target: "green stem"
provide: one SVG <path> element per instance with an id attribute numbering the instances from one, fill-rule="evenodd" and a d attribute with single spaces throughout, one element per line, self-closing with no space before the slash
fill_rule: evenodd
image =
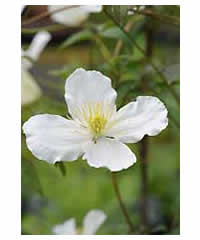
<path id="1" fill-rule="evenodd" d="M 118 185 L 117 180 L 116 173 L 112 172 L 112 182 L 114 190 L 120 205 L 121 210 L 129 227 L 129 229 L 130 233 L 134 231 L 133 230 L 134 228 L 128 213 L 128 211 L 125 206 L 122 200 Z"/>
<path id="2" fill-rule="evenodd" d="M 128 37 L 128 39 L 132 41 L 137 49 L 143 54 L 147 62 L 151 65 L 154 70 L 163 81 L 170 92 L 174 97 L 178 105 L 180 105 L 180 102 L 179 97 L 175 91 L 168 82 L 164 75 L 154 63 L 150 58 L 146 57 L 145 51 L 144 51 L 132 37 L 129 33 L 129 32 L 124 31 L 124 28 L 118 24 L 116 20 L 104 9 L 105 14 L 112 20 L 115 25 L 119 27 L 122 32 Z"/>

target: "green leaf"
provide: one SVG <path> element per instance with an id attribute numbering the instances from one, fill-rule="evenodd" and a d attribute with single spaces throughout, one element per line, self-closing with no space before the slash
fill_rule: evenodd
<path id="1" fill-rule="evenodd" d="M 125 43 L 130 45 L 131 46 L 132 46 L 132 42 L 129 39 L 123 32 L 119 27 L 111 27 L 107 29 L 100 33 L 100 34 L 102 37 L 114 39 L 121 40 Z"/>
<path id="2" fill-rule="evenodd" d="M 91 40 L 93 38 L 94 34 L 94 33 L 88 30 L 83 30 L 83 31 L 76 33 L 71 36 L 64 41 L 60 47 L 62 49 L 70 46 L 74 44 L 82 41 Z"/>
<path id="3" fill-rule="evenodd" d="M 131 99 L 135 99 L 138 94 L 138 82 L 134 79 L 131 80 L 123 81 L 119 86 L 117 90 L 118 94 L 117 101 L 117 106 L 120 107 L 125 104 Z"/>

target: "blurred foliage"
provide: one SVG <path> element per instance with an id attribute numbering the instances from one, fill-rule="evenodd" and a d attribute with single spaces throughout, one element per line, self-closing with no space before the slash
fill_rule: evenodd
<path id="1" fill-rule="evenodd" d="M 120 27 L 125 27 L 129 21 L 133 21 L 133 25 L 128 30 L 131 36 L 144 51 L 147 46 L 147 37 L 146 33 L 150 28 L 153 32 L 152 39 L 153 43 L 152 58 L 158 68 L 165 76 L 170 87 L 179 95 L 180 82 L 179 47 L 179 29 L 173 26 L 140 14 L 128 15 L 129 6 L 107 6 L 106 10 L 112 15 L 119 25 L 114 24 L 105 13 L 95 14 L 76 32 L 70 35 L 61 42 L 53 45 L 43 53 L 39 61 L 31 71 L 43 91 L 43 95 L 38 101 L 22 108 L 22 124 L 32 116 L 41 113 L 57 114 L 63 116 L 68 114 L 64 98 L 64 89 L 65 79 L 78 67 L 98 70 L 111 77 L 113 85 L 118 92 L 117 104 L 118 108 L 133 100 L 139 95 L 151 95 L 158 96 L 167 106 L 169 113 L 169 127 L 157 137 L 149 137 L 148 168 L 148 220 L 151 227 L 150 234 L 179 234 L 179 157 L 179 107 L 163 81 L 153 69 L 150 63 L 146 61 L 146 57 L 135 46 Z M 65 162 L 57 167 L 38 160 L 27 149 L 24 136 L 22 133 L 22 234 L 51 234 L 51 229 L 54 224 L 59 224 L 71 217 L 75 217 L 80 227 L 83 218 L 90 209 L 97 208 L 102 209 L 109 217 L 99 230 L 97 234 L 127 234 L 128 228 L 120 210 L 112 188 L 110 171 L 103 169 L 90 168 L 87 163 L 81 159 L 74 162 Z M 141 181 L 139 147 L 140 143 L 128 145 L 136 153 L 138 161 L 133 167 L 118 173 L 118 180 L 123 199 L 128 209 L 135 227 L 135 234 L 140 234 L 140 197 Z M 177 6 L 153 6 L 150 10 L 160 15 L 179 18 L 181 9 Z M 119 44 L 121 49 L 115 50 Z M 144 90 L 144 80 L 147 84 Z"/>
<path id="2" fill-rule="evenodd" d="M 119 24 L 123 26 L 126 22 L 128 17 L 128 12 L 129 6 L 127 5 L 119 5 L 121 6 L 116 5 L 114 6 L 105 6 L 105 7 L 109 12 L 116 20 Z"/>

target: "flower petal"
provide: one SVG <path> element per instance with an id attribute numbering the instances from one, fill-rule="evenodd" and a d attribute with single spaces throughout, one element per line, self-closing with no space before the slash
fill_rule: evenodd
<path id="1" fill-rule="evenodd" d="M 88 164 L 93 167 L 99 168 L 100 167 L 105 167 L 112 171 L 119 171 L 123 169 L 126 169 L 132 165 L 136 162 L 136 158 L 133 152 L 124 144 L 114 139 L 110 139 L 102 137 L 97 140 L 96 143 L 93 142 L 85 147 L 85 153 L 83 157 L 83 159 L 87 159 Z"/>
<path id="2" fill-rule="evenodd" d="M 75 7 L 67 9 L 66 10 L 55 13 L 51 15 L 52 20 L 58 23 L 63 24 L 69 26 L 75 27 L 80 25 L 84 20 L 86 20 L 89 14 L 89 11 L 85 10 L 84 8 L 78 7 Z M 51 12 L 67 6 L 65 5 L 50 5 L 49 4 L 48 9 Z M 70 5 L 69 6 L 70 8 Z"/>
<path id="3" fill-rule="evenodd" d="M 74 27 L 78 26 L 85 20 L 86 20 L 90 13 L 100 12 L 102 10 L 102 6 L 100 5 L 85 5 L 83 6 L 77 6 L 67 9 L 63 11 L 58 12 L 51 15 L 52 20 L 61 24 Z M 48 7 L 48 11 L 51 12 L 67 6 L 65 5 L 49 5 Z M 70 5 L 69 6 L 70 8 Z"/>
<path id="4" fill-rule="evenodd" d="M 72 120 L 68 120 L 62 117 L 55 115 L 45 114 L 32 116 L 23 126 L 23 130 L 26 136 L 26 140 L 28 148 L 38 159 L 46 161 L 53 164 L 58 161 L 72 161 L 77 159 L 83 152 L 82 147 L 90 140 L 90 136 L 86 129 L 80 127 L 76 122 Z"/>
<path id="5" fill-rule="evenodd" d="M 107 106 L 112 109 L 113 108 L 115 108 L 116 91 L 112 88 L 110 79 L 99 72 L 95 71 L 87 71 L 81 68 L 80 68 L 78 69 L 77 69 L 70 75 L 66 81 L 65 90 L 65 97 L 68 107 L 69 111 L 73 118 L 76 118 L 78 114 L 75 114 L 75 109 L 80 108 L 85 105 L 90 104 L 102 103 L 102 104 Z"/>
<path id="6" fill-rule="evenodd" d="M 150 136 L 154 136 L 160 133 L 164 129 L 168 126 L 168 121 L 167 114 L 168 112 L 165 106 L 158 98 L 150 96 L 141 96 L 137 97 L 136 101 L 128 104 L 122 108 L 117 112 L 113 121 L 112 127 L 107 131 L 107 136 L 113 137 L 125 143 L 134 143 L 140 141 L 146 134 Z"/>
<path id="7" fill-rule="evenodd" d="M 88 213 L 85 217 L 83 223 L 83 234 L 87 235 L 91 235 L 95 234 L 99 227 L 103 224 L 106 219 L 106 216 L 103 211 L 96 209 L 97 210 L 92 210 L 88 212 Z"/>
<path id="8" fill-rule="evenodd" d="M 30 73 L 22 68 L 21 77 L 21 103 L 22 105 L 26 105 L 31 103 L 35 101 L 40 98 L 42 92 L 39 86 Z"/>
<path id="9" fill-rule="evenodd" d="M 83 5 L 85 6 L 80 6 L 90 13 L 98 13 L 102 11 L 102 5 Z"/>
<path id="10" fill-rule="evenodd" d="M 76 232 L 76 223 L 74 218 L 70 218 L 72 219 L 67 220 L 62 224 L 55 225 L 52 229 L 52 232 L 57 235 L 74 235 L 78 234 Z"/>

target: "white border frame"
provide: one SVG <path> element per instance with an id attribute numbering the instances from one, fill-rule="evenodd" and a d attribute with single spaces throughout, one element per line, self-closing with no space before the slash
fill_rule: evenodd
<path id="1" fill-rule="evenodd" d="M 0 18 L 1 30 L 1 36 L 0 41 L 2 65 L 1 72 L 1 85 L 4 89 L 1 90 L 1 99 L 0 103 L 1 115 L 1 139 L 3 139 L 3 144 L 1 150 L 1 196 L 0 200 L 1 224 L 1 233 L 2 239 L 6 239 L 7 235 L 10 239 L 45 239 L 68 239 L 72 240 L 81 239 L 85 240 L 96 239 L 133 239 L 137 240 L 154 239 L 195 239 L 199 234 L 199 222 L 198 213 L 200 201 L 200 197 L 198 193 L 200 179 L 198 179 L 200 167 L 198 150 L 199 148 L 199 139 L 198 134 L 200 129 L 199 102 L 199 81 L 198 77 L 194 83 L 193 79 L 198 73 L 199 65 L 198 48 L 200 44 L 200 38 L 198 33 L 199 11 L 198 2 L 189 1 L 177 0 L 133 0 L 129 1 L 125 0 L 110 0 L 109 2 L 104 0 L 87 1 L 63 0 L 31 0 L 11 1 L 7 0 L 2 5 Z M 20 23 L 21 5 L 25 4 L 38 5 L 63 5 L 67 4 L 80 5 L 96 4 L 111 5 L 181 5 L 181 105 L 181 123 L 184 127 L 181 132 L 181 231 L 181 235 L 109 235 L 83 236 L 85 235 L 70 236 L 48 235 L 21 235 L 21 203 L 21 171 L 20 167 L 21 145 L 20 141 L 21 133 L 21 123 L 20 119 L 21 105 L 21 74 L 21 64 L 19 60 L 21 55 L 20 32 Z M 194 35 L 193 30 L 196 26 L 196 31 Z M 189 144 L 193 144 L 191 150 Z M 192 69 L 189 68 L 192 63 Z"/>

